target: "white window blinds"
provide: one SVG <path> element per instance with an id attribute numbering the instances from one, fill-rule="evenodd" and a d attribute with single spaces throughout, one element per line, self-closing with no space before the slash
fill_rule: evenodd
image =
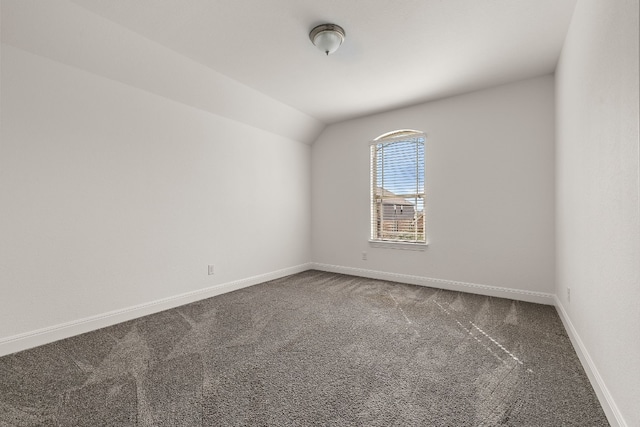
<path id="1" fill-rule="evenodd" d="M 423 132 L 404 130 L 389 133 L 379 137 L 371 143 L 370 165 L 371 175 L 371 240 L 410 243 L 426 243 L 425 216 L 425 136 Z"/>

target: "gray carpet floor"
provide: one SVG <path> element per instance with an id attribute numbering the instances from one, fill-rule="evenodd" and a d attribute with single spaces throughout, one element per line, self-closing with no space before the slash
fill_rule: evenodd
<path id="1" fill-rule="evenodd" d="M 554 307 L 315 271 L 308 271 L 0 358 L 0 426 L 542 426 L 604 426 L 609 425 L 557 314 Z"/>

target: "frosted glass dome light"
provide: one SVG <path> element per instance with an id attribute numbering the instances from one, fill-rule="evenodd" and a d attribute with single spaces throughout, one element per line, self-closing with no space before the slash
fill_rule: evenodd
<path id="1" fill-rule="evenodd" d="M 316 47 L 327 55 L 335 52 L 343 42 L 345 38 L 345 32 L 340 26 L 333 24 L 322 24 L 312 29 L 309 35 L 312 42 Z"/>

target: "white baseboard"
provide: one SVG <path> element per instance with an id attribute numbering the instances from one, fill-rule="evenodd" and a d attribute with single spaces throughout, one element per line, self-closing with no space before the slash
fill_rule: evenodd
<path id="1" fill-rule="evenodd" d="M 598 371 L 592 359 L 559 299 L 554 295 L 555 305 L 561 319 L 577 354 L 604 411 L 611 426 L 614 427 L 628 427 L 624 419 L 615 402 Z"/>
<path id="2" fill-rule="evenodd" d="M 178 295 L 57 325 L 0 339 L 0 356 L 6 355 L 144 316 L 254 285 L 311 269 L 403 283 L 512 299 L 555 306 L 595 392 L 612 427 L 627 427 L 626 423 L 568 315 L 556 295 L 545 293 L 512 289 L 478 284 L 379 271 L 318 263 L 308 263 L 279 270 Z"/>
<path id="3" fill-rule="evenodd" d="M 197 301 L 283 277 L 308 270 L 311 268 L 309 263 L 226 283 L 215 285 L 210 287 L 125 308 L 56 325 L 0 339 L 0 356 L 6 355 L 102 328 Z"/>
<path id="4" fill-rule="evenodd" d="M 548 305 L 554 305 L 554 294 L 514 289 L 471 283 L 418 276 L 386 272 L 364 269 L 318 263 L 311 263 L 311 268 L 323 271 L 345 274 L 377 279 L 430 287 L 455 291 L 459 291 L 495 297 L 505 298 Z"/>

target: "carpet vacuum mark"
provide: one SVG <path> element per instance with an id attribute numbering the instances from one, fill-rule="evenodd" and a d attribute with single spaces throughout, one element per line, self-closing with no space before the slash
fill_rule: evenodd
<path id="1" fill-rule="evenodd" d="M 0 426 L 581 426 L 605 426 L 609 425 L 554 307 L 316 271 L 308 271 L 0 358 Z"/>

